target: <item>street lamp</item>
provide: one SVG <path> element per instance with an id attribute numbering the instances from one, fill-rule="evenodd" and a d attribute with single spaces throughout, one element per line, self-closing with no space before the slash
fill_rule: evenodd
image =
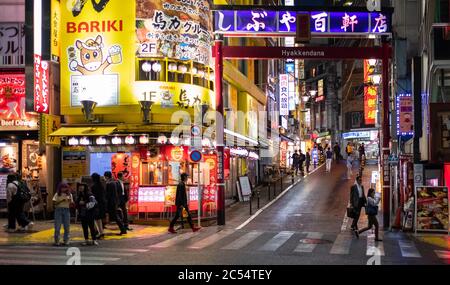
<path id="1" fill-rule="evenodd" d="M 154 103 L 154 102 L 145 98 L 144 100 L 139 101 L 143 115 L 143 122 L 147 124 L 148 124 L 151 122 L 150 113 L 152 106 Z M 144 97 L 146 97 L 146 93 L 144 93 Z"/>
<path id="2" fill-rule="evenodd" d="M 370 74 L 370 79 L 373 84 L 375 85 L 379 85 L 381 82 L 382 77 L 381 76 L 380 74 L 372 74 L 371 76 Z"/>
<path id="3" fill-rule="evenodd" d="M 90 100 L 83 100 L 81 101 L 82 107 L 82 111 L 85 117 L 86 121 L 91 122 L 94 120 L 93 113 L 94 110 L 97 104 L 97 102 Z"/>

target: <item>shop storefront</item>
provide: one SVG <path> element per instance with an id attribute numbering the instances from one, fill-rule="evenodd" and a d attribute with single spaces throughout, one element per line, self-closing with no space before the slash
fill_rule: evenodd
<path id="1" fill-rule="evenodd" d="M 189 175 L 187 183 L 190 211 L 198 211 L 198 200 L 201 199 L 202 211 L 202 216 L 210 217 L 215 215 L 216 203 L 217 158 L 213 149 L 209 147 L 203 147 L 201 163 L 195 163 L 190 160 L 190 147 L 183 144 L 174 145 L 161 134 L 157 139 L 147 135 L 108 135 L 110 136 L 74 137 L 67 138 L 67 145 L 62 148 L 62 176 L 76 188 L 77 183 L 90 183 L 90 175 L 97 173 L 103 176 L 105 171 L 111 171 L 115 179 L 119 171 L 124 174 L 124 180 L 130 190 L 129 213 L 137 218 L 145 216 L 147 218 L 161 218 L 165 213 L 174 211 L 176 188 L 180 180 L 180 174 L 185 172 Z M 199 183 L 202 193 L 199 195 Z"/>
<path id="2" fill-rule="evenodd" d="M 353 143 L 354 149 L 358 150 L 359 146 L 364 143 L 366 159 L 371 160 L 378 160 L 379 154 L 379 140 L 378 135 L 379 131 L 375 129 L 370 130 L 356 130 L 342 134 L 344 145 L 340 148 L 344 149 L 348 142 Z"/>
<path id="3" fill-rule="evenodd" d="M 25 111 L 25 75 L 22 73 L 0 73 L 0 180 L 0 208 L 6 208 L 6 179 L 8 174 L 13 173 L 19 174 L 22 179 L 26 181 L 33 194 L 33 200 L 36 206 L 42 202 L 41 189 L 45 190 L 45 156 L 40 156 L 38 136 L 38 120 L 36 116 L 30 114 Z"/>
<path id="4" fill-rule="evenodd" d="M 229 153 L 229 162 L 225 161 L 225 171 L 227 171 L 226 163 L 229 163 L 229 176 L 226 182 L 226 199 L 230 201 L 230 203 L 233 201 L 239 200 L 241 196 L 238 192 L 239 190 L 238 186 L 239 177 L 244 176 L 248 176 L 250 182 L 253 186 L 257 185 L 258 181 L 259 166 L 258 163 L 259 156 L 256 150 L 249 150 L 245 148 L 237 148 L 231 147 L 226 150 L 227 153 Z"/>

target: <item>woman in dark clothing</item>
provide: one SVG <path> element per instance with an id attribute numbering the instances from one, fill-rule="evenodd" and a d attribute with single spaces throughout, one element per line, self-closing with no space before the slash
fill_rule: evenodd
<path id="1" fill-rule="evenodd" d="M 305 156 L 306 174 L 307 173 L 309 173 L 309 169 L 311 162 L 311 160 L 310 149 L 308 149 Z"/>
<path id="2" fill-rule="evenodd" d="M 97 232 L 95 228 L 95 218 L 98 214 L 98 204 L 94 196 L 88 189 L 87 185 L 82 185 L 82 189 L 77 200 L 76 204 L 78 209 L 81 222 L 83 230 L 85 241 L 82 245 L 89 245 L 89 231 L 90 229 L 92 240 L 92 245 L 98 245 L 97 238 Z"/>
<path id="3" fill-rule="evenodd" d="M 106 218 L 106 206 L 107 208 L 106 192 L 101 181 L 100 176 L 98 173 L 94 173 L 91 175 L 92 181 L 93 179 L 93 184 L 91 188 L 93 194 L 98 204 L 98 209 L 97 213 L 98 213 L 95 217 L 95 224 L 98 234 L 98 239 L 102 239 L 104 238 L 104 234 L 103 229 L 104 229 L 102 221 Z"/>

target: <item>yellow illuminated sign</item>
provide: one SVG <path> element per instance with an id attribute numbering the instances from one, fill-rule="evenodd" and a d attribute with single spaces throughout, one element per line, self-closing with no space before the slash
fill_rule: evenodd
<path id="1" fill-rule="evenodd" d="M 52 60 L 56 62 L 60 62 L 60 48 L 61 48 L 60 44 L 61 22 L 61 6 L 60 0 L 52 0 L 51 3 L 51 52 Z"/>
<path id="2" fill-rule="evenodd" d="M 105 1 L 104 5 L 99 5 L 94 1 L 82 1 L 82 5 L 77 1 L 65 1 L 61 6 L 61 108 L 62 114 L 80 114 L 81 100 L 93 100 L 97 102 L 96 113 L 101 114 L 109 113 L 107 107 L 137 103 L 133 93 L 132 82 L 134 82 L 134 59 L 135 5 L 135 1 L 125 1 L 115 0 Z"/>

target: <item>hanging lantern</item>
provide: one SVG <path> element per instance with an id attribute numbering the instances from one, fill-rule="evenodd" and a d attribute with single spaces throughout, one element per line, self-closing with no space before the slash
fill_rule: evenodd
<path id="1" fill-rule="evenodd" d="M 100 137 L 96 139 L 96 144 L 99 145 L 106 145 L 107 142 L 105 137 Z"/>

